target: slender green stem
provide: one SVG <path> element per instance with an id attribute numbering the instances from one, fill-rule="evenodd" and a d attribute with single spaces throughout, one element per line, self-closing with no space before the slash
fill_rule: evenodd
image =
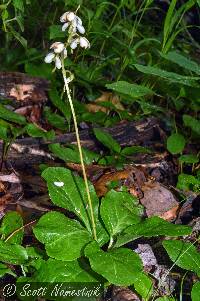
<path id="1" fill-rule="evenodd" d="M 74 123 L 75 131 L 80 158 L 81 165 L 85 184 L 86 192 L 90 209 L 91 215 L 91 219 L 93 234 L 95 240 L 97 240 L 96 229 L 95 221 L 94 216 L 92 202 L 89 189 L 88 181 L 87 177 L 84 163 L 83 159 L 83 155 L 80 140 L 79 133 L 78 129 L 76 116 L 70 91 L 68 83 L 66 76 L 66 71 L 65 69 L 63 59 L 62 61 L 62 73 L 65 86 L 65 88 L 69 102 L 71 110 Z"/>
<path id="2" fill-rule="evenodd" d="M 24 225 L 21 227 L 12 232 L 5 240 L 5 242 L 6 242 L 12 238 L 15 234 L 22 230 L 26 227 L 31 225 L 37 221 L 35 220 L 28 223 L 29 224 Z"/>

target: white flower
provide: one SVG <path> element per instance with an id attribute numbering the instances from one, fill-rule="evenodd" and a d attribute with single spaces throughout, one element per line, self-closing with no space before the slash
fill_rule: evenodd
<path id="1" fill-rule="evenodd" d="M 60 17 L 60 21 L 65 24 L 62 27 L 62 31 L 64 31 L 68 28 L 70 27 L 70 31 L 71 29 L 72 33 L 76 33 L 78 29 L 79 33 L 83 34 L 85 33 L 85 29 L 82 25 L 82 21 L 80 17 L 76 16 L 73 12 L 66 12 Z"/>
<path id="2" fill-rule="evenodd" d="M 50 63 L 54 60 L 55 56 L 56 55 L 52 52 L 51 52 L 47 54 L 44 60 L 46 64 L 47 63 Z"/>
<path id="3" fill-rule="evenodd" d="M 76 49 L 79 42 L 79 39 L 77 38 L 73 40 L 72 41 L 70 45 L 71 49 L 74 49 L 72 50 Z"/>
<path id="4" fill-rule="evenodd" d="M 80 37 L 79 42 L 81 47 L 87 49 L 85 48 L 90 48 L 90 44 L 88 40 L 84 37 Z"/>
<path id="5" fill-rule="evenodd" d="M 66 23 L 64 23 L 62 27 L 62 31 L 64 31 L 69 27 L 70 23 L 68 22 Z"/>
<path id="6" fill-rule="evenodd" d="M 44 58 L 45 63 L 52 63 L 53 61 L 55 62 L 55 66 L 57 69 L 61 69 L 62 67 L 61 57 L 63 57 L 65 59 L 67 56 L 67 50 L 64 45 L 63 43 L 57 42 L 55 43 L 53 43 L 50 48 L 54 50 L 54 52 L 51 52 L 46 55 L 45 60 Z"/>
<path id="7" fill-rule="evenodd" d="M 61 69 L 62 65 L 61 61 L 58 55 L 57 57 L 56 55 L 55 60 L 55 65 L 57 69 Z"/>
<path id="8" fill-rule="evenodd" d="M 85 28 L 80 24 L 76 24 L 78 25 L 76 26 L 78 31 L 82 34 L 86 33 L 85 32 Z"/>
<path id="9" fill-rule="evenodd" d="M 75 18 L 77 23 L 78 24 L 82 25 L 82 21 L 80 17 L 76 16 Z"/>
<path id="10" fill-rule="evenodd" d="M 67 21 L 71 22 L 75 19 L 76 15 L 72 12 L 66 12 L 60 17 L 60 21 L 63 23 Z"/>
<path id="11" fill-rule="evenodd" d="M 49 48 L 54 50 L 54 53 L 60 53 L 64 51 L 65 47 L 65 45 L 63 43 L 59 42 L 55 42 L 50 46 L 51 47 Z"/>

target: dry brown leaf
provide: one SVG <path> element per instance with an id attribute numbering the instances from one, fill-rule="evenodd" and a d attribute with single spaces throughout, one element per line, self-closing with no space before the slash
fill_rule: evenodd
<path id="1" fill-rule="evenodd" d="M 1 197 L 0 198 L 0 219 L 4 216 L 4 212 L 6 208 L 7 205 L 12 201 L 12 197 L 10 193 L 8 193 L 6 194 Z"/>
<path id="2" fill-rule="evenodd" d="M 92 113 L 102 111 L 100 112 L 108 113 L 110 112 L 110 108 L 105 107 L 102 105 L 100 104 L 103 102 L 109 102 L 115 106 L 116 110 L 122 111 L 124 110 L 124 106 L 121 104 L 120 99 L 118 96 L 113 94 L 114 93 L 107 92 L 103 92 L 103 94 L 92 103 L 86 105 L 88 111 Z"/>
<path id="3" fill-rule="evenodd" d="M 104 174 L 94 185 L 98 196 L 103 196 L 107 193 L 108 189 L 107 185 L 111 182 L 114 181 L 119 181 L 121 185 L 125 185 L 127 187 L 131 194 L 139 198 L 141 198 L 143 195 L 141 188 L 146 180 L 146 178 L 144 174 L 141 170 L 134 167 L 130 167 L 128 168 L 123 170 L 111 172 Z"/>

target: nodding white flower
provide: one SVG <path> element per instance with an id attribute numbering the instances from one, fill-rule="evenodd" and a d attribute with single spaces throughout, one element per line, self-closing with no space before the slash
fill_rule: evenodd
<path id="1" fill-rule="evenodd" d="M 55 53 L 51 52 L 47 54 L 44 60 L 46 64 L 47 63 L 51 63 L 54 59 L 55 57 Z"/>
<path id="2" fill-rule="evenodd" d="M 65 24 L 62 27 L 62 31 L 65 31 L 71 24 L 70 30 L 74 33 L 78 32 L 77 31 L 78 29 L 79 33 L 83 34 L 85 33 L 85 29 L 82 25 L 82 21 L 80 17 L 76 16 L 73 12 L 66 12 L 60 17 L 60 21 Z"/>
<path id="3" fill-rule="evenodd" d="M 84 34 L 85 33 L 85 29 L 81 24 L 77 24 L 77 26 L 76 27 L 79 32 L 79 33 Z"/>
<path id="4" fill-rule="evenodd" d="M 66 23 L 64 23 L 62 27 L 62 31 L 64 31 L 69 27 L 70 23 L 68 22 Z"/>
<path id="5" fill-rule="evenodd" d="M 73 40 L 72 41 L 70 45 L 70 46 L 72 50 L 76 49 L 79 42 L 79 38 L 77 38 Z"/>
<path id="6" fill-rule="evenodd" d="M 45 60 L 44 58 L 45 63 L 52 63 L 53 61 L 55 62 L 55 66 L 57 69 L 61 69 L 62 67 L 61 56 L 63 56 L 64 60 L 67 56 L 67 50 L 64 45 L 63 43 L 57 42 L 53 44 L 52 44 L 50 48 L 54 50 L 54 52 L 51 52 L 46 55 Z M 62 52 L 61 50 L 62 48 Z"/>
<path id="7" fill-rule="evenodd" d="M 76 15 L 72 12 L 66 12 L 60 17 L 60 21 L 63 23 L 67 21 L 71 22 L 75 19 Z"/>
<path id="8" fill-rule="evenodd" d="M 77 23 L 78 24 L 82 25 L 82 21 L 80 17 L 76 16 L 75 18 Z"/>
<path id="9" fill-rule="evenodd" d="M 65 47 L 65 45 L 63 43 L 59 42 L 55 42 L 50 46 L 51 47 L 49 48 L 54 50 L 54 53 L 60 53 L 64 51 Z"/>
<path id="10" fill-rule="evenodd" d="M 62 65 L 60 58 L 57 56 L 55 58 L 55 65 L 57 69 L 61 69 Z"/>
<path id="11" fill-rule="evenodd" d="M 79 42 L 81 47 L 86 49 L 89 48 L 90 48 L 90 44 L 88 40 L 84 37 L 80 37 Z"/>

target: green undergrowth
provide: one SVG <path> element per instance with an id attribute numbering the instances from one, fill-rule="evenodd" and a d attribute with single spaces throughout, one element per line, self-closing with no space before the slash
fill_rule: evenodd
<path id="1" fill-rule="evenodd" d="M 44 57 L 50 44 L 55 40 L 63 41 L 64 35 L 57 21 L 64 11 L 75 11 L 80 4 L 79 14 L 84 22 L 91 48 L 83 51 L 77 50 L 65 62 L 65 67 L 71 70 L 75 77 L 74 83 L 70 86 L 79 127 L 89 127 L 92 134 L 104 148 L 104 153 L 96 153 L 82 147 L 84 164 L 92 164 L 111 165 L 119 169 L 126 163 L 134 163 L 134 156 L 139 153 L 152 154 L 155 150 L 146 143 L 123 148 L 104 128 L 108 128 L 122 121 L 135 121 L 154 116 L 161 120 L 167 135 L 164 147 L 178 164 L 177 190 L 186 201 L 188 192 L 198 195 L 200 190 L 199 153 L 200 121 L 199 117 L 200 99 L 200 63 L 197 55 L 200 50 L 199 41 L 193 34 L 193 30 L 199 30 L 197 24 L 188 21 L 190 14 L 198 17 L 200 1 L 191 0 L 181 1 L 171 0 L 166 7 L 153 0 L 137 1 L 121 0 L 115 1 L 85 0 L 55 0 L 50 2 L 34 0 L 2 0 L 0 5 L 1 21 L 0 44 L 0 55 L 1 71 L 15 71 L 24 72 L 28 75 L 46 78 L 49 82 L 49 100 L 44 106 L 40 125 L 29 122 L 27 118 L 10 110 L 11 101 L 0 96 L 0 137 L 4 142 L 2 160 L 6 160 L 11 145 L 16 139 L 29 136 L 48 140 L 50 152 L 59 159 L 67 163 L 80 163 L 78 150 L 75 145 L 61 145 L 53 141 L 56 135 L 74 131 L 70 108 L 63 91 L 62 78 L 58 72 L 52 72 L 52 67 L 44 63 Z M 95 241 L 92 234 L 91 213 L 87 204 L 83 179 L 64 168 L 42 166 L 42 176 L 47 183 L 50 197 L 56 209 L 41 216 L 39 220 L 31 224 L 33 231 L 33 243 L 27 245 L 24 233 L 26 228 L 20 215 L 16 212 L 8 212 L 2 220 L 0 231 L 0 276 L 18 283 L 52 283 L 56 282 L 77 283 L 103 283 L 105 292 L 110 285 L 128 286 L 140 296 L 141 300 L 183 300 L 181 279 L 178 293 L 161 297 L 152 275 L 145 272 L 139 255 L 130 248 L 129 243 L 137 243 L 138 239 L 148 240 L 157 236 L 164 254 L 170 260 L 169 273 L 175 268 L 179 269 L 183 278 L 184 272 L 192 273 L 194 277 L 189 294 L 192 301 L 199 300 L 200 257 L 198 250 L 198 240 L 192 243 L 185 239 L 192 232 L 190 227 L 166 222 L 158 217 L 143 218 L 144 209 L 135 198 L 122 187 L 121 191 L 110 190 L 102 200 L 97 197 L 93 185 L 89 182 L 89 188 L 92 199 L 97 236 Z M 101 110 L 90 111 L 88 105 L 97 104 L 96 100 L 106 92 L 111 93 L 100 104 Z M 20 300 L 25 298 L 17 292 Z M 37 297 L 31 296 L 28 300 L 33 300 Z M 115 97 L 118 102 L 111 101 Z M 77 296 L 70 299 L 78 300 Z"/>

